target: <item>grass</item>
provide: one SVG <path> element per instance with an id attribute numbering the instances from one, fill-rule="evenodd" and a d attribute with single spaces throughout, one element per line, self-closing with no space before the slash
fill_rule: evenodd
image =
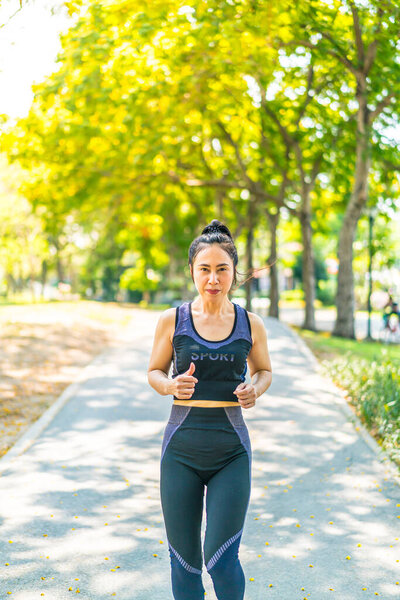
<path id="1" fill-rule="evenodd" d="M 343 356 L 344 353 L 348 353 L 352 356 L 372 361 L 382 361 L 391 360 L 395 362 L 400 361 L 400 345 L 383 344 L 379 342 L 370 342 L 355 340 L 332 336 L 329 332 L 315 332 L 304 330 L 298 327 L 293 327 L 319 359 L 324 360 Z"/>

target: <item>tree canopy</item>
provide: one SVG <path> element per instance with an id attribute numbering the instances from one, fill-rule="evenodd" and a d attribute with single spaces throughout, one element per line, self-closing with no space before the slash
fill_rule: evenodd
<path id="1" fill-rule="evenodd" d="M 352 263 L 352 250 L 357 224 L 367 204 L 396 207 L 399 188 L 399 148 L 391 132 L 399 125 L 399 8 L 391 2 L 336 0 L 292 3 L 237 0 L 178 3 L 172 0 L 143 3 L 111 0 L 66 3 L 70 11 L 76 13 L 76 23 L 63 37 L 58 69 L 47 80 L 35 87 L 35 98 L 30 112 L 13 130 L 3 133 L 3 146 L 11 160 L 18 160 L 25 171 L 18 190 L 31 204 L 61 260 L 64 251 L 65 232 L 73 223 L 89 251 L 81 276 L 85 283 L 95 276 L 101 280 L 105 269 L 117 286 L 150 291 L 181 278 L 188 245 L 201 225 L 216 216 L 227 222 L 246 255 L 246 268 L 251 273 L 255 231 L 260 230 L 265 241 L 264 261 L 279 257 L 279 217 L 300 220 L 303 250 L 303 285 L 308 303 L 308 326 L 312 327 L 312 312 L 315 298 L 313 235 L 337 236 L 339 232 L 329 227 L 331 213 L 337 214 L 341 225 L 339 252 L 343 273 Z M 277 274 L 271 268 L 271 304 L 278 307 Z"/>

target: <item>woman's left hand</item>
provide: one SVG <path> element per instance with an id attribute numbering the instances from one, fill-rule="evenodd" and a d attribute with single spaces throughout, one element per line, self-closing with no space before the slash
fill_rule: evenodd
<path id="1" fill-rule="evenodd" d="M 239 384 L 233 392 L 237 397 L 240 405 L 244 408 L 250 408 L 254 406 L 256 402 L 257 395 L 256 390 L 253 384 L 249 384 L 244 382 Z"/>

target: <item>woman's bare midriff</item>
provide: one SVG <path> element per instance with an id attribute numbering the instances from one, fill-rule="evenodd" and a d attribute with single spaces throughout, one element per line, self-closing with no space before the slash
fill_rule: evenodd
<path id="1" fill-rule="evenodd" d="M 234 401 L 226 401 L 204 400 L 180 400 L 174 399 L 173 404 L 176 404 L 185 406 L 208 407 L 214 407 L 235 406 L 239 406 L 240 404 Z"/>

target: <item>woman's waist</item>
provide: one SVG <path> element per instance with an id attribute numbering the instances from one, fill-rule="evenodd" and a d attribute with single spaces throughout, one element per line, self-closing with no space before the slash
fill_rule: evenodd
<path id="1" fill-rule="evenodd" d="M 190 406 L 186 405 L 186 410 L 181 405 L 173 404 L 171 408 L 171 412 L 169 420 L 171 424 L 179 424 L 180 428 L 213 428 L 222 429 L 226 427 L 229 431 L 234 426 L 245 426 L 241 407 L 237 402 L 235 406 L 223 407 L 219 401 L 217 406 L 215 405 L 211 408 L 199 406 Z"/>
<path id="2" fill-rule="evenodd" d="M 183 406 L 195 407 L 210 408 L 218 408 L 228 406 L 238 406 L 239 403 L 236 401 L 230 401 L 208 400 L 198 400 L 194 399 L 184 400 L 174 399 L 173 404 Z"/>
<path id="3" fill-rule="evenodd" d="M 191 401 L 214 402 L 218 402 L 221 407 L 222 401 L 227 406 L 238 404 L 237 396 L 233 393 L 234 391 L 242 381 L 241 379 L 229 380 L 208 380 L 200 379 L 195 385 L 193 393 L 190 399 Z M 181 400 L 174 395 L 174 400 L 180 401 Z M 200 404 L 193 404 L 193 406 L 200 406 Z"/>

